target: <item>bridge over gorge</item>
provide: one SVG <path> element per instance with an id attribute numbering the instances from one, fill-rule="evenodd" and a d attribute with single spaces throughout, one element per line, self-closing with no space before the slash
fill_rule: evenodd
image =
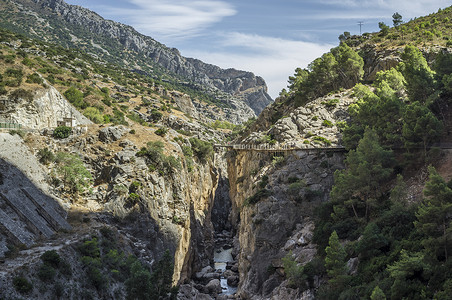
<path id="1" fill-rule="evenodd" d="M 294 144 L 273 145 L 269 144 L 215 144 L 213 149 L 225 148 L 229 150 L 241 150 L 248 151 L 265 152 L 269 152 L 282 153 L 295 151 L 318 152 L 347 152 L 344 146 L 332 146 L 314 147 L 306 145 L 306 147 L 301 147 Z M 452 143 L 437 143 L 430 145 L 426 148 L 428 149 L 436 147 L 445 150 L 452 149 Z M 406 150 L 406 147 L 392 147 L 392 150 Z M 417 149 L 425 149 L 422 147 L 414 147 Z"/>
<path id="2" fill-rule="evenodd" d="M 346 152 L 345 147 L 341 146 L 314 147 L 301 147 L 294 144 L 273 145 L 269 144 L 215 144 L 214 147 L 216 149 L 225 148 L 229 150 L 240 150 L 262 152 L 280 152 L 285 153 L 283 152 L 300 151 L 305 151 L 309 152 L 309 151 L 332 152 Z"/>

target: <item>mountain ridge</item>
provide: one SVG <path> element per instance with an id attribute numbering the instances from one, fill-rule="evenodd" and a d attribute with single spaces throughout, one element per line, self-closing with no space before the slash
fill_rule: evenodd
<path id="1" fill-rule="evenodd" d="M 243 112 L 244 117 L 237 121 L 242 122 L 249 118 L 259 114 L 263 108 L 273 101 L 267 93 L 267 87 L 262 77 L 257 76 L 250 72 L 231 69 L 224 70 L 214 65 L 206 63 L 194 58 L 183 57 L 177 49 L 168 47 L 150 37 L 143 35 L 130 26 L 113 21 L 104 19 L 98 14 L 80 6 L 70 5 L 61 0 L 15 0 L 8 3 L 16 6 L 20 13 L 39 13 L 39 18 L 23 21 L 20 25 L 14 24 L 14 20 L 20 14 L 10 15 L 1 23 L 6 23 L 15 28 L 22 27 L 22 31 L 31 28 L 28 32 L 35 32 L 34 36 L 42 39 L 41 32 L 64 47 L 78 47 L 88 52 L 111 62 L 117 57 L 116 63 L 124 64 L 131 68 L 140 69 L 151 74 L 152 78 L 159 78 L 177 82 L 189 81 L 199 88 L 198 84 L 204 86 L 204 92 L 215 97 L 220 94 L 221 101 L 226 102 L 230 106 L 240 108 Z M 240 106 L 240 102 L 245 103 L 252 111 Z"/>

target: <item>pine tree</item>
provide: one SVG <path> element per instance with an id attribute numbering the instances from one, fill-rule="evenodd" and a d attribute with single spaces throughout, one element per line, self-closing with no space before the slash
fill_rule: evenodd
<path id="1" fill-rule="evenodd" d="M 452 249 L 452 229 L 451 225 L 452 217 L 452 191 L 444 180 L 431 165 L 429 168 L 429 180 L 426 184 L 424 191 L 426 197 L 420 205 L 416 214 L 418 221 L 415 222 L 415 226 L 423 235 L 422 244 L 428 254 L 441 261 L 447 261 Z"/>
<path id="2" fill-rule="evenodd" d="M 430 68 L 426 60 L 419 49 L 410 45 L 405 47 L 402 57 L 403 60 L 400 64 L 400 69 L 407 83 L 407 93 L 411 101 L 417 101 L 424 103 L 434 92 L 435 84 L 434 77 L 435 73 Z"/>
<path id="3" fill-rule="evenodd" d="M 342 245 L 340 244 L 338 235 L 334 230 L 329 239 L 329 244 L 325 250 L 326 254 L 325 263 L 325 268 L 327 269 L 327 273 L 330 278 L 334 280 L 337 277 L 346 273 L 346 262 L 345 264 L 346 253 Z"/>
<path id="4" fill-rule="evenodd" d="M 403 22 L 402 17 L 398 12 L 396 12 L 392 15 L 393 21 L 393 23 L 394 27 L 398 27 Z"/>
<path id="5" fill-rule="evenodd" d="M 376 286 L 373 291 L 370 298 L 372 300 L 386 300 L 386 297 L 384 293 L 379 286 Z"/>
<path id="6" fill-rule="evenodd" d="M 428 108 L 418 102 L 414 102 L 406 107 L 403 117 L 403 121 L 402 136 L 404 141 L 405 147 L 408 151 L 414 148 L 422 148 L 425 157 L 428 145 L 439 137 L 443 128 L 442 124 Z"/>
<path id="7" fill-rule="evenodd" d="M 377 199 L 381 194 L 380 187 L 381 182 L 387 180 L 392 172 L 392 166 L 393 160 L 392 151 L 384 150 L 378 142 L 378 136 L 374 130 L 368 129 L 364 132 L 364 136 L 360 141 L 356 150 L 351 150 L 346 159 L 347 169 L 335 171 L 335 183 L 331 195 L 333 201 L 337 202 L 339 206 L 344 205 L 348 208 L 352 209 L 354 216 L 358 219 L 363 218 L 367 221 L 370 216 L 371 209 L 375 206 Z"/>

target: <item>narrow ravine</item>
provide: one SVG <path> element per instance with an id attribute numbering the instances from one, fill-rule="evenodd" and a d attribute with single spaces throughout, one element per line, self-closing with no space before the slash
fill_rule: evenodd
<path id="1" fill-rule="evenodd" d="M 233 295 L 236 293 L 239 278 L 237 264 L 233 255 L 233 229 L 229 218 L 231 210 L 231 200 L 229 196 L 229 179 L 220 175 L 217 189 L 215 195 L 214 203 L 212 213 L 212 221 L 215 232 L 214 268 L 220 275 L 220 282 L 222 290 L 221 294 L 226 295 Z"/>

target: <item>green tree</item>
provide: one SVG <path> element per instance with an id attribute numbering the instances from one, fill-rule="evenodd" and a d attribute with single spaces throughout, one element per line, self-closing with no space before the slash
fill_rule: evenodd
<path id="1" fill-rule="evenodd" d="M 376 256 L 380 255 L 383 251 L 381 249 L 386 247 L 389 243 L 389 242 L 380 231 L 380 229 L 376 223 L 370 222 L 365 228 L 363 232 L 362 237 L 357 244 L 356 249 L 357 252 L 360 253 L 360 257 L 364 259 L 369 259 Z"/>
<path id="2" fill-rule="evenodd" d="M 57 172 L 61 177 L 65 187 L 68 191 L 76 193 L 82 192 L 88 187 L 89 187 L 92 181 L 92 176 L 90 172 L 86 169 L 81 159 L 77 156 L 69 153 L 63 152 L 59 152 L 56 157 L 57 167 Z"/>
<path id="3" fill-rule="evenodd" d="M 140 262 L 137 260 L 130 266 L 130 276 L 125 282 L 127 297 L 127 299 L 135 300 L 136 299 L 140 300 L 159 299 L 153 293 L 152 287 L 151 276 L 150 272 L 148 270 L 144 269 Z"/>
<path id="4" fill-rule="evenodd" d="M 346 273 L 346 264 L 345 260 L 346 258 L 346 254 L 345 250 L 341 244 L 340 244 L 338 235 L 337 235 L 336 231 L 333 231 L 329 239 L 329 244 L 325 250 L 326 254 L 325 261 L 325 266 L 327 273 L 330 278 L 334 278 Z"/>
<path id="5" fill-rule="evenodd" d="M 452 190 L 437 172 L 434 167 L 429 166 L 429 179 L 425 186 L 424 193 L 426 197 L 419 206 L 416 216 L 418 220 L 415 223 L 416 228 L 423 234 L 422 244 L 428 254 L 441 261 L 447 261 L 452 247 L 452 230 L 451 226 L 452 216 Z"/>
<path id="6" fill-rule="evenodd" d="M 405 146 L 405 148 L 409 151 L 416 148 L 422 148 L 425 157 L 427 153 L 427 148 L 429 144 L 437 139 L 441 134 L 443 128 L 442 124 L 428 108 L 418 102 L 415 102 L 407 106 L 403 114 L 403 122 L 402 135 Z"/>
<path id="7" fill-rule="evenodd" d="M 364 74 L 364 62 L 362 57 L 345 43 L 341 43 L 337 48 L 332 49 L 332 52 L 336 59 L 337 63 L 337 70 L 338 78 L 341 87 L 348 88 L 352 88 L 355 84 L 361 80 Z"/>
<path id="8" fill-rule="evenodd" d="M 386 297 L 384 293 L 379 286 L 376 286 L 372 292 L 370 299 L 373 300 L 386 300 Z"/>
<path id="9" fill-rule="evenodd" d="M 370 216 L 371 210 L 376 204 L 378 197 L 381 196 L 381 183 L 388 179 L 392 173 L 393 156 L 392 151 L 384 150 L 378 141 L 378 136 L 374 130 L 368 129 L 364 132 L 364 136 L 360 141 L 356 150 L 351 150 L 345 160 L 347 168 L 344 170 L 337 170 L 334 175 L 335 179 L 335 184 L 331 193 L 332 200 L 340 206 L 345 206 L 345 209 L 351 208 L 354 216 L 358 219 L 363 218 L 367 221 Z M 337 217 L 342 218 L 340 215 L 335 213 Z"/>
<path id="10" fill-rule="evenodd" d="M 394 91 L 397 96 L 398 97 L 404 99 L 406 81 L 401 72 L 400 72 L 394 68 L 390 69 L 385 71 L 381 71 L 376 74 L 376 78 L 374 82 L 374 86 L 377 88 L 382 88 L 383 82 L 387 82 L 385 83 Z"/>
<path id="11" fill-rule="evenodd" d="M 53 133 L 53 137 L 55 138 L 62 139 L 66 138 L 70 136 L 72 132 L 72 128 L 67 126 L 60 126 L 56 128 L 55 128 Z"/>
<path id="12" fill-rule="evenodd" d="M 169 250 L 166 250 L 163 256 L 155 266 L 151 275 L 151 281 L 153 286 L 154 294 L 157 295 L 157 298 L 166 296 L 172 289 L 172 279 L 174 270 L 174 266 L 173 259 L 170 254 Z"/>
<path id="13" fill-rule="evenodd" d="M 407 93 L 411 101 L 418 101 L 423 103 L 434 93 L 435 85 L 434 77 L 435 73 L 429 67 L 426 60 L 419 49 L 411 45 L 405 46 L 405 49 L 401 56 L 403 61 L 399 65 L 400 69 L 406 80 Z"/>
<path id="14" fill-rule="evenodd" d="M 326 254 L 325 261 L 325 267 L 329 278 L 328 283 L 329 286 L 328 297 L 329 298 L 333 297 L 337 299 L 341 292 L 346 288 L 346 284 L 348 280 L 347 272 L 346 259 L 346 253 L 344 247 L 340 244 L 338 235 L 337 235 L 336 231 L 333 231 L 329 239 L 329 243 L 325 250 Z"/>
<path id="15" fill-rule="evenodd" d="M 393 284 L 391 287 L 391 299 L 428 299 L 425 295 L 425 293 L 427 286 L 426 282 L 429 271 L 429 267 L 425 262 L 423 253 L 410 253 L 405 250 L 401 251 L 400 259 L 393 264 L 387 267 L 390 275 L 394 280 Z"/>
<path id="16" fill-rule="evenodd" d="M 64 95 L 70 103 L 74 105 L 75 107 L 83 109 L 87 108 L 88 104 L 83 100 L 84 96 L 83 93 L 74 87 L 70 87 L 69 89 L 64 92 Z"/>
<path id="17" fill-rule="evenodd" d="M 398 27 L 399 25 L 403 23 L 402 16 L 397 12 L 396 12 L 392 15 L 393 21 L 393 23 L 394 27 Z"/>
<path id="18" fill-rule="evenodd" d="M 381 34 L 384 36 L 386 36 L 389 32 L 389 26 L 388 26 L 383 22 L 379 22 L 378 25 L 380 29 Z"/>

